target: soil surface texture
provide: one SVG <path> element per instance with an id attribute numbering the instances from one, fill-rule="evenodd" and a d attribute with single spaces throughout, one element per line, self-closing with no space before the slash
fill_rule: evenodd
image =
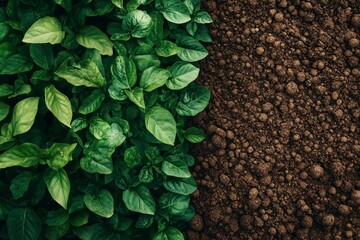
<path id="1" fill-rule="evenodd" d="M 215 21 L 209 28 L 214 42 L 208 46 L 210 55 L 202 64 L 202 75 L 198 81 L 212 91 L 212 100 L 206 111 L 198 115 L 194 120 L 197 125 L 206 131 L 208 139 L 193 149 L 197 162 L 192 171 L 200 188 L 193 194 L 193 203 L 198 213 L 190 224 L 187 234 L 190 240 L 293 239 L 360 239 L 360 21 L 360 0 L 208 0 L 202 3 Z"/>

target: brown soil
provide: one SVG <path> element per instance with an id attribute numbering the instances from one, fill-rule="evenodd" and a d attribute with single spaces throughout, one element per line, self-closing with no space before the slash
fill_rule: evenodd
<path id="1" fill-rule="evenodd" d="M 360 18 L 360 0 L 211 0 L 202 2 L 215 20 L 210 30 L 215 42 L 207 47 L 211 55 L 202 64 L 201 84 L 208 86 L 212 92 L 212 100 L 207 111 L 195 117 L 195 122 L 208 133 L 209 138 L 193 150 L 198 160 L 193 172 L 200 189 L 193 194 L 193 201 L 198 213 L 187 232 L 190 240 L 289 239 L 360 239 Z"/>

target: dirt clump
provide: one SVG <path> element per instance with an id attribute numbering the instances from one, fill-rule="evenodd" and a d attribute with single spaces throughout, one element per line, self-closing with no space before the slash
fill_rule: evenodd
<path id="1" fill-rule="evenodd" d="M 198 214 L 190 224 L 187 234 L 190 240 L 293 239 L 360 239 L 360 37 L 360 3 L 356 0 L 261 0 L 213 0 L 203 2 L 204 7 L 215 20 L 209 30 L 215 42 L 208 45 L 210 55 L 202 64 L 202 73 L 198 81 L 212 91 L 212 99 L 208 108 L 194 119 L 195 123 L 210 136 L 192 150 L 197 160 L 192 172 L 200 188 L 193 195 L 193 203 Z"/>

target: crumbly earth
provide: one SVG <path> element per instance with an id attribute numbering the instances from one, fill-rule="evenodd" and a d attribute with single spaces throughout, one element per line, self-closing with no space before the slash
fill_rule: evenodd
<path id="1" fill-rule="evenodd" d="M 193 150 L 197 162 L 192 171 L 200 188 L 192 196 L 198 214 L 190 224 L 187 233 L 189 240 L 292 239 L 360 239 L 360 18 L 360 0 L 208 0 L 203 2 L 204 8 L 209 11 L 215 22 L 209 28 L 214 40 L 208 47 L 210 55 L 202 64 L 202 74 L 198 82 L 209 87 L 212 93 L 212 100 L 206 111 L 195 118 L 195 123 L 206 131 L 208 139 Z"/>

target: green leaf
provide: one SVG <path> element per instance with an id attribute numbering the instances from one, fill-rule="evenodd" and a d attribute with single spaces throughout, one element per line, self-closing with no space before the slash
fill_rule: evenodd
<path id="1" fill-rule="evenodd" d="M 125 90 L 125 92 L 129 99 L 134 103 L 140 108 L 144 109 L 146 108 L 145 103 L 143 89 L 138 87 L 136 87 L 132 90 Z"/>
<path id="2" fill-rule="evenodd" d="M 132 60 L 122 56 L 118 56 L 115 60 L 111 67 L 111 72 L 112 76 L 113 86 L 119 89 L 123 89 L 124 90 L 132 88 L 135 84 L 137 79 L 136 68 L 135 64 Z"/>
<path id="3" fill-rule="evenodd" d="M 30 93 L 31 91 L 32 90 L 30 85 L 25 83 L 23 80 L 18 79 L 14 81 L 14 90 L 12 95 L 8 96 L 9 99 L 12 98 L 16 97 L 21 95 Z"/>
<path id="4" fill-rule="evenodd" d="M 186 29 L 188 33 L 192 36 L 194 36 L 197 30 L 198 26 L 196 22 L 191 21 L 186 24 Z"/>
<path id="5" fill-rule="evenodd" d="M 153 237 L 152 240 L 185 240 L 185 239 L 182 233 L 177 229 L 173 227 L 166 227 L 166 229 L 162 231 L 158 231 Z"/>
<path id="6" fill-rule="evenodd" d="M 181 158 L 176 155 L 172 156 L 170 156 L 165 159 L 162 163 L 162 165 L 161 169 L 167 176 L 171 176 L 181 178 L 187 178 L 191 177 L 191 173 L 190 173 L 187 165 Z"/>
<path id="7" fill-rule="evenodd" d="M 58 19 L 51 17 L 47 16 L 36 21 L 26 32 L 24 37 L 22 41 L 26 43 L 44 43 L 57 44 L 61 42 L 65 36 L 65 32 L 63 31 L 62 30 L 62 26 Z"/>
<path id="8" fill-rule="evenodd" d="M 181 51 L 177 54 L 180 59 L 184 61 L 193 62 L 199 61 L 205 58 L 208 54 L 208 52 L 204 46 L 197 40 L 191 37 L 187 36 L 182 36 L 177 39 L 177 44 L 181 49 Z"/>
<path id="9" fill-rule="evenodd" d="M 29 143 L 24 143 L 24 144 L 17 146 L 14 147 L 6 151 L 0 155 L 0 169 L 5 168 L 16 166 L 27 167 L 33 166 L 38 164 L 41 159 L 41 154 L 42 152 L 40 148 L 33 144 Z"/>
<path id="10" fill-rule="evenodd" d="M 175 55 L 179 53 L 181 49 L 174 43 L 170 41 L 166 40 L 161 40 L 155 49 L 157 55 L 163 57 L 169 57 Z"/>
<path id="11" fill-rule="evenodd" d="M 85 204 L 88 209 L 98 215 L 106 218 L 110 218 L 114 213 L 114 200 L 111 194 L 108 190 L 104 189 L 98 190 L 93 187 L 89 187 L 86 191 L 84 199 Z"/>
<path id="12" fill-rule="evenodd" d="M 101 55 L 105 55 L 112 56 L 113 54 L 113 45 L 105 33 L 104 34 L 101 30 L 94 26 L 84 26 L 79 32 L 76 38 L 77 42 L 81 45 L 87 48 L 93 48 L 99 51 Z"/>
<path id="13" fill-rule="evenodd" d="M 140 182 L 145 183 L 149 183 L 153 181 L 153 172 L 152 168 L 148 166 L 145 166 L 140 170 L 139 175 L 138 177 Z"/>
<path id="14" fill-rule="evenodd" d="M 69 127 L 70 127 L 71 122 L 73 113 L 72 110 L 70 101 L 67 96 L 62 93 L 56 89 L 53 85 L 48 85 L 50 86 L 45 87 L 45 102 L 47 107 L 60 122 Z"/>
<path id="15" fill-rule="evenodd" d="M 181 99 L 178 103 L 176 107 L 176 110 L 179 115 L 184 116 L 194 116 L 199 113 L 205 109 L 210 99 L 210 91 L 205 87 L 198 86 L 194 86 L 185 90 L 182 94 Z"/>
<path id="16" fill-rule="evenodd" d="M 41 231 L 41 220 L 33 210 L 29 208 L 13 208 L 7 220 L 7 229 L 9 236 L 10 240 L 19 240 L 17 239 L 26 240 L 35 240 L 39 239 Z"/>
<path id="17" fill-rule="evenodd" d="M 33 73 L 30 79 L 31 83 L 35 85 L 50 81 L 52 77 L 52 76 L 49 71 L 45 70 L 38 70 L 34 72 Z M 29 93 L 31 91 L 31 87 L 30 89 Z"/>
<path id="18" fill-rule="evenodd" d="M 190 201 L 190 197 L 173 193 L 163 193 L 159 199 L 160 208 L 165 210 L 171 214 L 172 215 L 181 215 L 186 211 L 189 206 Z"/>
<path id="19" fill-rule="evenodd" d="M 66 234 L 69 230 L 70 225 L 69 222 L 66 222 L 65 224 L 57 226 L 47 226 L 45 229 L 44 233 L 46 238 L 50 240 L 56 240 L 60 239 L 64 236 L 66 235 Z"/>
<path id="20" fill-rule="evenodd" d="M 193 177 L 189 177 L 191 178 L 168 178 L 163 182 L 164 188 L 171 192 L 183 195 L 189 195 L 194 192 L 197 188 L 196 182 Z"/>
<path id="21" fill-rule="evenodd" d="M 29 58 L 23 55 L 19 54 L 13 54 L 13 55 L 5 57 L 0 57 L 0 75 L 8 75 L 15 74 L 23 72 L 27 72 L 33 69 L 33 65 L 29 59 Z"/>
<path id="22" fill-rule="evenodd" d="M 170 145 L 174 145 L 176 136 L 176 123 L 173 116 L 172 115 L 169 111 L 163 108 L 158 106 L 154 106 L 146 113 L 145 118 L 145 122 L 146 128 L 151 134 L 155 136 L 155 138 L 164 143 Z"/>
<path id="23" fill-rule="evenodd" d="M 184 3 L 188 8 L 191 14 L 198 12 L 200 9 L 200 4 L 201 6 L 200 0 L 184 0 Z"/>
<path id="24" fill-rule="evenodd" d="M 150 227 L 154 222 L 154 216 L 148 215 L 140 215 L 136 222 L 136 223 L 135 227 L 141 229 L 150 228 Z"/>
<path id="25" fill-rule="evenodd" d="M 64 224 L 69 221 L 69 215 L 66 210 L 65 210 L 61 208 L 60 209 L 48 212 L 46 217 L 45 224 L 49 226 L 59 226 Z"/>
<path id="26" fill-rule="evenodd" d="M 157 11 L 155 11 L 148 14 L 151 16 L 153 23 L 153 24 L 152 31 L 151 29 L 149 36 L 148 34 L 149 39 L 150 39 L 155 43 L 163 39 L 164 37 L 164 19 L 163 15 L 159 12 Z"/>
<path id="27" fill-rule="evenodd" d="M 87 156 L 81 158 L 80 163 L 81 168 L 90 173 L 111 174 L 113 171 L 113 164 L 111 158 L 107 156 L 97 152 L 90 152 L 92 153 Z"/>
<path id="28" fill-rule="evenodd" d="M 163 15 L 165 19 L 172 23 L 178 24 L 182 24 L 187 22 L 191 20 L 189 11 L 185 4 L 180 0 L 165 0 L 167 1 L 163 1 L 164 5 L 162 9 L 160 10 Z"/>
<path id="29" fill-rule="evenodd" d="M 201 130 L 195 127 L 191 127 L 187 129 L 186 130 L 184 134 L 185 139 L 192 143 L 199 143 L 205 140 L 206 138 L 206 137 L 205 133 Z"/>
<path id="30" fill-rule="evenodd" d="M 151 18 L 146 12 L 139 10 L 135 10 L 128 13 L 122 23 L 122 27 L 125 32 L 130 32 L 132 37 L 138 38 L 142 38 L 146 36 L 150 33 L 153 23 Z"/>
<path id="31" fill-rule="evenodd" d="M 58 203 L 65 209 L 67 209 L 67 205 L 69 197 L 70 189 L 70 181 L 65 170 L 63 169 L 55 170 L 48 168 L 45 171 L 44 176 L 44 180 L 47 186 L 47 188 L 52 198 Z"/>
<path id="32" fill-rule="evenodd" d="M 169 77 L 170 77 L 170 72 L 167 70 L 160 68 L 155 67 L 151 67 L 147 69 L 143 72 L 143 73 L 140 80 L 140 87 L 144 89 L 145 91 L 150 92 L 157 88 L 158 88 L 164 85 Z"/>
<path id="33" fill-rule="evenodd" d="M 105 138 L 106 134 L 111 128 L 110 124 L 99 117 L 95 116 L 96 117 L 92 117 L 90 121 L 90 125 L 89 129 L 90 131 L 96 139 L 100 140 Z"/>
<path id="34" fill-rule="evenodd" d="M 11 193 L 12 191 L 13 199 L 18 199 L 22 197 L 28 189 L 30 183 L 33 178 L 34 173 L 27 171 L 23 171 L 25 172 L 22 172 L 18 175 L 11 181 L 10 189 Z"/>
<path id="35" fill-rule="evenodd" d="M 70 12 L 72 5 L 72 0 L 54 0 L 55 3 L 61 6 L 68 12 Z"/>
<path id="36" fill-rule="evenodd" d="M 150 193 L 149 189 L 142 185 L 138 185 L 137 187 L 125 190 L 123 193 L 122 198 L 127 208 L 132 211 L 150 215 L 154 215 L 155 213 L 155 203 L 153 198 Z"/>
<path id="37" fill-rule="evenodd" d="M 55 72 L 56 75 L 62 78 L 63 78 L 71 84 L 75 86 L 98 87 L 102 87 L 105 83 L 105 78 L 102 76 L 100 71 L 96 64 L 90 60 L 84 60 L 78 63 L 78 65 L 73 67 L 71 66 L 62 67 Z"/>
<path id="38" fill-rule="evenodd" d="M 212 23 L 213 21 L 211 17 L 207 12 L 203 11 L 200 11 L 196 13 L 194 20 L 195 22 L 201 24 L 205 24 Z"/>
<path id="39" fill-rule="evenodd" d="M 13 93 L 13 87 L 11 85 L 7 84 L 0 84 L 0 97 L 4 97 L 9 95 Z"/>
<path id="40" fill-rule="evenodd" d="M 132 147 L 127 148 L 124 153 L 124 161 L 127 165 L 129 168 L 133 168 L 138 165 L 142 162 L 142 157 L 140 153 L 140 149 L 136 146 L 132 146 Z"/>
<path id="41" fill-rule="evenodd" d="M 48 166 L 55 170 L 57 170 L 64 167 L 68 162 L 72 160 L 72 154 L 75 149 L 77 145 L 76 143 L 69 145 L 71 144 L 61 143 L 54 143 L 51 148 L 47 150 L 48 159 L 47 157 L 46 162 Z"/>
<path id="42" fill-rule="evenodd" d="M 200 69 L 192 64 L 187 62 L 179 61 L 174 64 L 170 69 L 171 76 L 169 80 L 167 81 L 166 85 L 169 89 L 173 90 L 177 90 L 185 88 L 190 83 L 197 79 L 198 75 L 199 75 Z"/>
<path id="43" fill-rule="evenodd" d="M 46 44 L 31 44 L 30 47 L 30 55 L 34 62 L 40 67 L 46 70 L 50 70 L 53 67 L 54 63 L 54 57 L 52 49 L 50 45 Z"/>
<path id="44" fill-rule="evenodd" d="M 112 2 L 117 8 L 122 9 L 124 8 L 123 1 L 124 0 L 111 0 Z"/>
<path id="45" fill-rule="evenodd" d="M 102 89 L 97 89 L 93 91 L 92 92 L 88 97 L 86 97 L 82 103 L 79 108 L 79 113 L 86 115 L 95 111 L 99 109 L 106 96 Z"/>
<path id="46" fill-rule="evenodd" d="M 78 211 L 71 214 L 70 218 L 70 222 L 72 226 L 77 227 L 83 226 L 84 225 L 88 223 L 89 217 L 89 212 L 86 210 L 81 210 L 83 211 Z"/>
<path id="47" fill-rule="evenodd" d="M 10 106 L 5 103 L 1 101 L 0 104 L 0 121 L 4 120 L 8 115 L 9 114 Z"/>

